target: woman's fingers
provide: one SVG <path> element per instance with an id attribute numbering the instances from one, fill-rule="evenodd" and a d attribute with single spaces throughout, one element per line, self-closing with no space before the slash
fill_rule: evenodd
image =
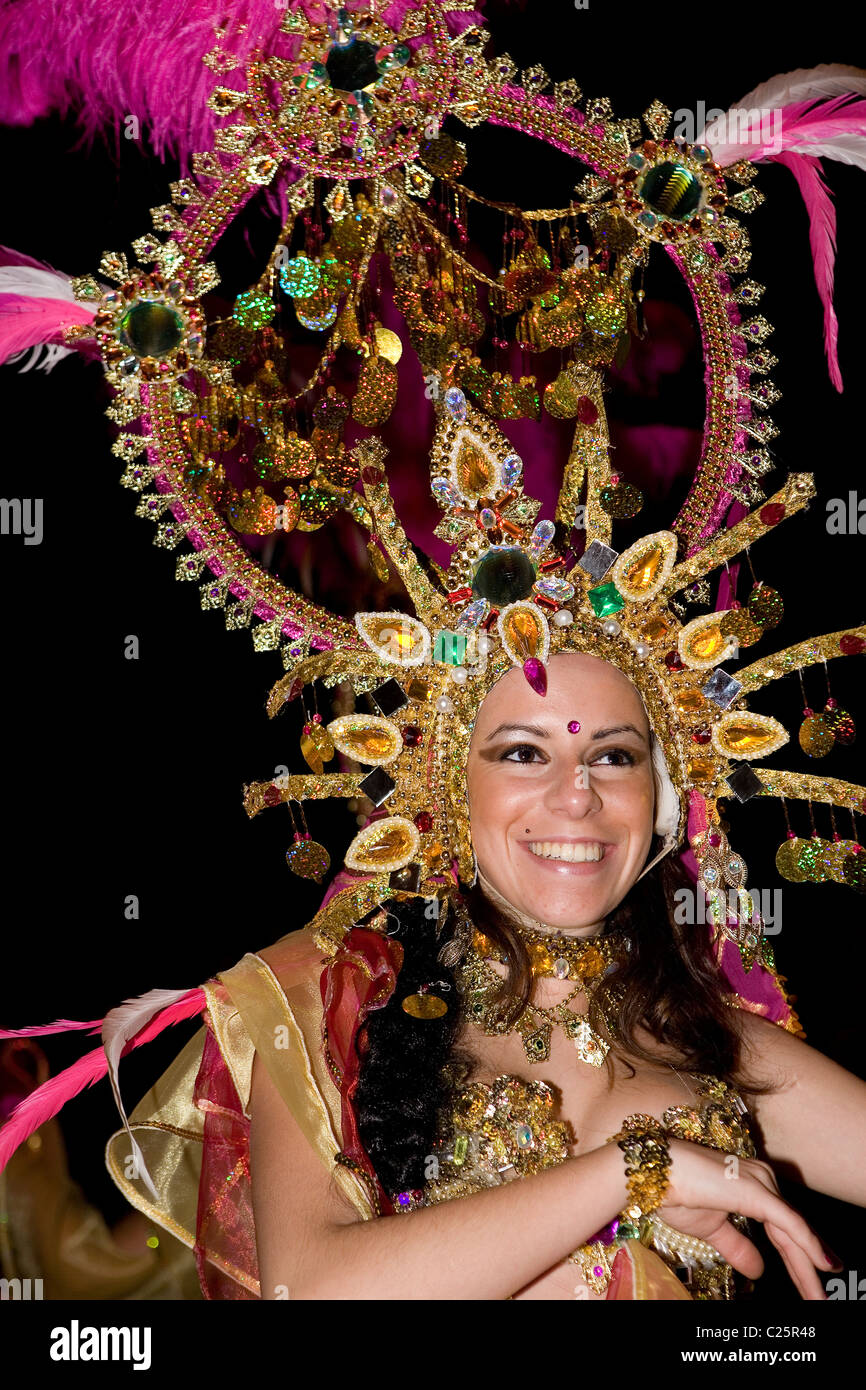
<path id="1" fill-rule="evenodd" d="M 725 1219 L 715 1231 L 705 1239 L 716 1249 L 721 1257 L 737 1271 L 752 1280 L 759 1278 L 764 1272 L 764 1262 L 758 1249 L 750 1239 Z"/>
<path id="2" fill-rule="evenodd" d="M 786 1233 L 773 1222 L 769 1222 L 764 1224 L 767 1236 L 778 1250 L 798 1291 L 805 1301 L 826 1301 L 827 1296 L 815 1269 L 812 1257 Z"/>

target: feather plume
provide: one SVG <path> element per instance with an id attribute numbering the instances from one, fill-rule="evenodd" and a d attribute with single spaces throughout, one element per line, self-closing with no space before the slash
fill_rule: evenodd
<path id="1" fill-rule="evenodd" d="M 63 328 L 93 322 L 95 307 L 75 301 L 70 277 L 45 264 L 5 246 L 0 246 L 0 365 L 29 348 L 58 340 Z"/>
<path id="2" fill-rule="evenodd" d="M 833 303 L 833 294 L 836 242 L 836 213 L 831 194 L 823 180 L 820 160 L 812 156 L 790 153 L 782 153 L 774 157 L 774 161 L 790 169 L 797 181 L 809 214 L 810 224 L 810 239 L 816 284 L 824 309 L 824 341 L 830 378 L 838 392 L 843 389 L 837 354 L 838 324 Z"/>
<path id="3" fill-rule="evenodd" d="M 74 1028 L 91 1029 L 102 1028 L 104 1045 L 88 1053 L 71 1066 L 36 1089 L 18 1104 L 0 1131 L 0 1173 L 20 1145 L 43 1124 L 58 1114 L 65 1103 L 109 1072 L 116 1101 L 138 1165 L 139 1174 L 153 1196 L 158 1196 L 138 1145 L 131 1133 L 121 1101 L 116 1079 L 117 1061 L 124 1050 L 149 1042 L 167 1027 L 202 1012 L 206 1006 L 206 996 L 201 988 L 188 991 L 151 991 L 137 999 L 129 1000 L 110 1012 L 100 1024 L 70 1024 Z M 1 1036 L 22 1036 L 57 1031 L 69 1020 L 40 1028 L 6 1031 Z"/>
<path id="4" fill-rule="evenodd" d="M 118 1075 L 118 1064 L 125 1048 L 135 1039 L 134 1046 L 146 1041 L 168 1026 L 200 1012 L 204 1006 L 204 994 L 202 990 L 164 990 L 154 989 L 136 998 L 127 1000 L 109 1012 L 103 1021 L 102 1036 L 109 1078 L 116 1103 L 134 1155 L 137 1172 L 155 1199 L 158 1195 L 138 1144 L 131 1131 L 120 1093 Z"/>
<path id="5" fill-rule="evenodd" d="M 788 150 L 836 159 L 866 168 L 866 102 L 849 93 L 844 93 L 825 100 L 808 99 L 781 107 L 734 107 L 705 127 L 701 139 L 711 147 L 715 161 L 724 168 L 743 158 L 756 163 Z M 772 130 L 767 132 L 768 116 L 772 117 Z"/>
<path id="6" fill-rule="evenodd" d="M 326 7 L 311 0 L 233 0 L 228 6 L 221 0 L 153 0 L 147 5 L 120 5 L 114 0 L 88 0 L 82 4 L 65 0 L 0 0 L 0 124 L 29 124 L 53 111 L 74 114 L 88 144 L 106 127 L 121 131 L 132 115 L 160 159 L 176 155 L 186 173 L 192 152 L 211 149 L 219 118 L 207 108 L 206 101 L 216 85 L 237 86 L 243 69 L 219 76 L 203 63 L 204 56 L 216 46 L 216 26 L 229 26 L 221 47 L 245 62 L 255 48 L 270 52 L 286 9 L 301 10 L 314 20 L 324 18 Z M 444 14 L 450 33 L 458 33 L 481 16 L 471 11 Z M 408 8 L 405 0 L 397 0 L 395 12 Z"/>

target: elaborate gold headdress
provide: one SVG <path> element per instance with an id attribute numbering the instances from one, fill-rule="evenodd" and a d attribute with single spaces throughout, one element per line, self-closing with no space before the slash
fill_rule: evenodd
<path id="1" fill-rule="evenodd" d="M 747 277 L 749 238 L 739 218 L 763 201 L 753 182 L 765 149 L 667 138 L 672 113 L 655 101 L 641 121 L 616 119 L 606 98 L 583 100 L 575 82 L 553 83 L 538 66 L 518 75 L 509 57 L 486 57 L 487 36 L 462 3 L 370 5 L 292 7 L 240 57 L 225 29 L 205 61 L 215 76 L 209 105 L 218 120 L 213 148 L 193 157 L 194 176 L 172 184 L 172 202 L 153 210 L 155 229 L 132 246 L 148 273 L 107 252 L 99 269 L 117 288 L 84 276 L 72 281 L 78 325 L 64 330 L 66 343 L 95 339 L 116 394 L 108 414 L 122 429 L 113 451 L 125 462 L 122 484 L 142 494 L 137 512 L 155 521 L 158 547 L 193 546 L 177 560 L 177 578 L 200 582 L 203 608 L 225 607 L 228 628 L 250 627 L 257 650 L 280 650 L 286 672 L 269 697 L 273 715 L 314 680 L 370 696 L 375 711 L 307 722 L 303 747 L 311 772 L 247 787 L 246 811 L 308 798 L 365 796 L 381 813 L 355 836 L 345 864 L 366 876 L 355 906 L 401 892 L 448 892 L 453 867 L 470 880 L 474 870 L 465 796 L 466 749 L 480 701 L 503 672 L 517 665 L 543 695 L 546 663 L 557 651 L 594 652 L 618 666 L 640 690 L 681 804 L 677 843 L 690 836 L 718 925 L 736 940 L 748 967 L 759 945 L 743 864 L 718 833 L 718 799 L 786 796 L 862 810 L 865 788 L 834 779 L 752 766 L 789 740 L 780 722 L 747 709 L 749 695 L 794 670 L 865 649 L 866 628 L 840 629 L 730 670 L 731 661 L 780 621 L 779 594 L 758 582 L 746 603 L 686 619 L 686 604 L 711 601 L 706 577 L 810 502 L 812 475 L 795 472 L 767 499 L 760 485 L 772 462 L 770 324 L 753 310 L 764 288 Z M 696 478 L 670 529 L 649 533 L 619 553 L 611 546 L 612 522 L 640 511 L 641 493 L 612 470 L 603 398 L 603 369 L 623 360 L 630 333 L 640 332 L 643 290 L 634 285 L 656 243 L 682 274 L 696 305 L 706 364 L 707 422 Z M 343 509 L 368 531 L 370 560 L 381 579 L 391 562 L 415 611 L 359 612 L 351 624 L 292 592 L 255 562 L 238 537 L 317 529 Z M 383 427 L 404 389 L 397 368 L 406 341 L 415 350 L 435 414 L 430 484 L 444 514 L 435 535 L 454 549 L 448 569 L 421 560 L 396 518 L 385 469 L 387 448 L 376 434 L 346 444 L 346 429 Z M 547 142 L 590 168 L 567 207 L 529 212 L 480 198 L 462 181 L 467 146 L 441 128 L 447 116 L 472 127 L 486 120 Z M 219 282 L 207 252 L 255 191 L 272 183 L 287 200 L 285 225 L 262 278 L 236 298 L 230 318 L 209 319 L 200 300 Z M 538 520 L 539 504 L 524 492 L 524 462 L 494 422 L 542 415 L 575 421 L 555 515 Z M 856 843 L 812 838 L 779 851 L 793 875 L 864 881 Z M 487 368 L 476 346 L 490 331 L 496 349 L 517 340 L 526 354 L 560 350 L 560 368 L 542 391 L 538 378 Z M 489 275 L 468 254 L 467 220 L 477 205 L 505 220 L 504 263 Z M 289 389 L 298 326 L 327 339 L 301 391 Z M 361 359 L 352 400 L 328 379 L 340 347 Z M 319 878 L 324 862 L 301 827 L 291 857 L 297 870 Z M 384 325 L 389 275 L 404 332 Z M 721 884 L 740 889 L 741 912 L 730 924 Z M 363 770 L 325 771 L 337 751 Z"/>

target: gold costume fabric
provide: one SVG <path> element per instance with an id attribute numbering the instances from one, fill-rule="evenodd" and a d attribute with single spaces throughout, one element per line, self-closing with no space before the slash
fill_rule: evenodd
<path id="1" fill-rule="evenodd" d="M 364 1221 L 395 1210 L 370 1175 L 345 1163 L 353 1123 L 346 1105 L 347 1060 L 364 1009 L 384 1005 L 395 983 L 395 971 L 370 969 L 369 942 L 386 954 L 401 949 L 380 934 L 357 929 L 346 938 L 343 959 L 323 956 L 310 924 L 257 953 L 250 953 L 204 986 L 208 1003 L 204 1024 L 130 1115 L 130 1124 L 161 1198 L 154 1203 L 137 1172 L 128 1137 L 122 1129 L 107 1142 L 106 1161 L 111 1176 L 134 1206 L 193 1250 L 205 1299 L 261 1298 L 250 1180 L 249 1144 L 252 1065 L 257 1052 L 295 1120 L 330 1175 Z M 467 1142 L 456 1147 L 463 1166 L 454 1166 L 454 1132 L 441 1131 L 438 1142 L 445 1171 L 426 1185 L 428 1203 L 463 1196 L 500 1180 L 483 1155 L 511 1152 L 517 1177 L 565 1159 L 565 1124 L 551 1124 L 544 1114 L 553 1100 L 547 1085 L 508 1076 L 502 1093 L 506 1106 L 490 1119 L 492 1089 L 476 1083 L 457 1094 L 452 1120 Z M 615 1248 L 596 1239 L 574 1253 L 575 1276 L 611 1299 L 733 1298 L 731 1271 L 726 1264 L 696 1274 L 691 1295 L 673 1272 L 677 1233 L 668 1228 L 669 1262 L 634 1238 Z M 663 1120 L 669 1133 L 743 1156 L 754 1153 L 738 1096 L 712 1077 L 700 1077 L 703 1105 L 669 1107 Z M 528 1160 L 514 1127 L 521 1119 L 532 1132 L 535 1163 Z M 366 997 L 347 986 L 355 978 L 370 986 Z M 324 1026 L 342 1013 L 341 1038 Z M 342 984 L 330 979 L 336 966 L 342 971 Z M 323 968 L 328 967 L 329 984 L 323 991 Z"/>

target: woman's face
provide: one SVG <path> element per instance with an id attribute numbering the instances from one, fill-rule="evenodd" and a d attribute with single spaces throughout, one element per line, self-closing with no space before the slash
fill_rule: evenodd
<path id="1" fill-rule="evenodd" d="M 467 772 L 472 838 L 480 871 L 516 909 L 551 926 L 581 928 L 599 924 L 621 901 L 645 864 L 652 838 L 655 792 L 647 716 L 635 687 L 616 667 L 592 655 L 560 652 L 549 661 L 547 697 L 539 697 L 517 667 L 501 678 L 481 704 L 471 741 Z"/>

